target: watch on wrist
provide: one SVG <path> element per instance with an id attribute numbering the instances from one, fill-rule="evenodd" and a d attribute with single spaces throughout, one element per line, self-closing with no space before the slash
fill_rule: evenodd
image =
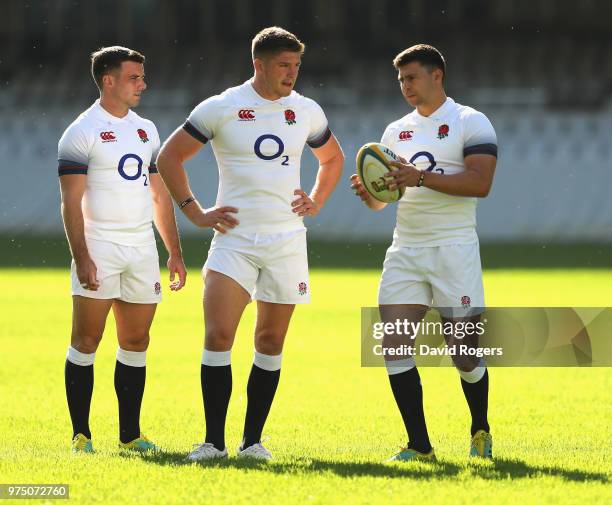
<path id="1" fill-rule="evenodd" d="M 424 172 L 421 171 L 418 181 L 416 185 L 418 187 L 422 187 L 424 183 Z"/>
<path id="2" fill-rule="evenodd" d="M 178 204 L 180 210 L 181 209 L 182 209 L 190 203 L 195 201 L 195 198 L 191 196 L 186 199 Z"/>

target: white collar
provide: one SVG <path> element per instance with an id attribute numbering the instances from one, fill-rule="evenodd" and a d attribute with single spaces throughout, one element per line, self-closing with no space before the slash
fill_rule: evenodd
<path id="1" fill-rule="evenodd" d="M 269 100 L 261 96 L 255 89 L 253 85 L 253 77 L 244 83 L 241 87 L 246 95 L 258 105 L 273 104 L 278 104 L 283 106 L 287 105 L 287 100 L 291 95 L 286 97 L 282 97 L 276 100 Z"/>
<path id="2" fill-rule="evenodd" d="M 97 99 L 92 106 L 94 110 L 102 119 L 113 122 L 122 122 L 132 118 L 133 113 L 130 109 L 124 117 L 120 118 L 113 115 L 101 106 L 100 99 Z"/>
<path id="3" fill-rule="evenodd" d="M 428 116 L 424 116 L 419 113 L 417 109 L 414 110 L 415 115 L 421 119 L 430 120 L 435 120 L 446 114 L 448 111 L 455 103 L 453 99 L 449 97 L 447 97 L 444 103 L 439 107 L 433 113 Z"/>

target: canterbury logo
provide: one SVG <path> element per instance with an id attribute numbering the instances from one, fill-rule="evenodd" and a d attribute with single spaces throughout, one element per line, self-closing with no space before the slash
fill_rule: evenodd
<path id="1" fill-rule="evenodd" d="M 239 120 L 248 121 L 256 120 L 255 119 L 254 110 L 250 109 L 240 109 L 238 113 Z"/>
<path id="2" fill-rule="evenodd" d="M 103 142 L 115 141 L 116 139 L 114 132 L 110 131 L 105 131 L 107 132 L 102 132 L 101 131 L 100 136 Z"/>
<path id="3" fill-rule="evenodd" d="M 413 131 L 401 131 L 399 134 L 399 139 L 400 141 L 404 140 L 408 140 L 412 139 L 412 137 Z"/>

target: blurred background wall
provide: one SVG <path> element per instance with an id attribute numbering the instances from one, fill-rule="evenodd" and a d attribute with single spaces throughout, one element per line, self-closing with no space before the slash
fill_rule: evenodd
<path id="1" fill-rule="evenodd" d="M 296 90 L 317 100 L 323 107 L 347 157 L 343 180 L 319 217 L 308 224 L 310 237 L 351 241 L 389 240 L 394 221 L 394 205 L 379 214 L 367 211 L 351 192 L 348 183 L 357 149 L 366 141 L 379 140 L 386 125 L 410 111 L 399 90 L 391 60 L 400 50 L 422 41 L 437 46 L 447 58 L 447 93 L 458 102 L 478 108 L 487 114 L 497 130 L 500 155 L 493 190 L 478 206 L 478 230 L 482 242 L 612 242 L 612 34 L 612 2 L 604 0 L 404 0 L 315 0 L 309 1 L 259 0 L 255 2 L 236 0 L 115 0 L 93 1 L 57 0 L 1 0 L 0 31 L 0 235 L 9 236 L 62 235 L 57 176 L 57 141 L 65 128 L 98 97 L 89 72 L 89 54 L 99 46 L 121 44 L 145 53 L 148 87 L 137 113 L 154 121 L 163 139 L 182 122 L 193 107 L 202 100 L 251 77 L 250 40 L 259 29 L 276 24 L 293 31 L 308 45 Z M 213 205 L 219 177 L 208 145 L 188 166 L 193 188 L 203 205 Z M 303 188 L 310 190 L 316 171 L 315 159 L 306 148 L 302 168 Z M 180 216 L 182 235 L 201 233 Z"/>

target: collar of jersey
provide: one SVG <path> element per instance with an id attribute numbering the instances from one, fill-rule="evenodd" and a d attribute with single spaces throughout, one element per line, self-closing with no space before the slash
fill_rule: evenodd
<path id="1" fill-rule="evenodd" d="M 253 79 L 250 79 L 243 84 L 245 92 L 252 101 L 257 105 L 268 105 L 273 104 L 286 105 L 286 100 L 290 97 L 282 97 L 277 100 L 269 100 L 262 97 L 257 92 L 253 86 Z"/>
<path id="2" fill-rule="evenodd" d="M 422 116 L 415 108 L 414 112 L 419 119 L 426 120 L 435 120 L 441 118 L 455 103 L 453 99 L 449 97 L 447 97 L 445 102 L 436 110 L 432 114 L 428 116 Z"/>
<path id="3" fill-rule="evenodd" d="M 100 104 L 100 99 L 97 99 L 94 103 L 93 107 L 96 112 L 102 119 L 113 122 L 118 123 L 123 122 L 130 118 L 132 114 L 132 110 L 129 110 L 127 115 L 122 118 L 119 118 L 111 114 L 103 108 Z"/>

